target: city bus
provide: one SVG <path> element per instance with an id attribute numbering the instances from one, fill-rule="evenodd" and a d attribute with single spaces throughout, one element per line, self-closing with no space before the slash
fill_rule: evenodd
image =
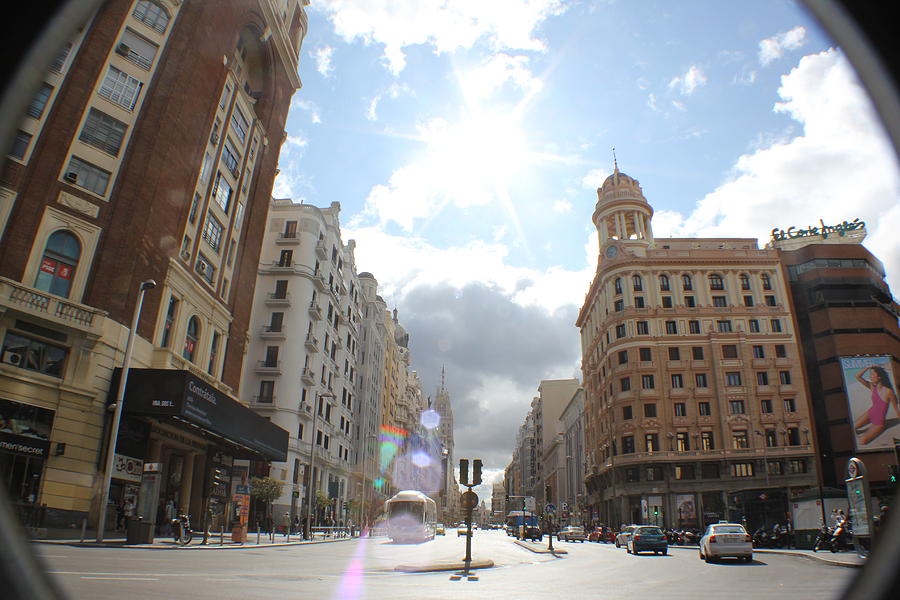
<path id="1" fill-rule="evenodd" d="M 434 500 L 422 492 L 412 490 L 400 491 L 385 502 L 385 515 L 387 522 L 387 535 L 392 541 L 401 543 L 408 542 L 420 543 L 434 539 L 436 530 L 436 504 Z"/>
<path id="2" fill-rule="evenodd" d="M 516 510 L 507 512 L 506 523 L 506 530 L 508 535 L 526 538 L 536 534 L 536 532 L 540 532 L 537 516 L 529 511 Z M 524 526 L 525 530 L 521 530 Z"/>

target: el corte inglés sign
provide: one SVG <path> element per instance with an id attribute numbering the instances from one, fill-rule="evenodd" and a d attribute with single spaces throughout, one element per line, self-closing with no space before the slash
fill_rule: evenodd
<path id="1" fill-rule="evenodd" d="M 786 229 L 774 228 L 771 233 L 772 237 L 774 241 L 816 236 L 820 236 L 824 239 L 827 239 L 829 235 L 837 234 L 843 236 L 848 232 L 864 228 L 866 223 L 857 218 L 850 222 L 846 221 L 833 225 L 827 225 L 820 218 L 820 226 L 811 226 L 804 228 L 793 226 Z"/>

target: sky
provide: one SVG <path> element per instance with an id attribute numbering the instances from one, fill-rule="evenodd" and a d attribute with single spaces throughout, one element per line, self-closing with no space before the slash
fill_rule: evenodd
<path id="1" fill-rule="evenodd" d="M 375 275 L 381 294 L 410 334 L 411 360 L 427 394 L 434 396 L 444 366 L 455 413 L 456 458 L 483 458 L 487 483 L 500 476 L 511 456 L 515 437 L 542 379 L 581 378 L 579 336 L 574 322 L 597 265 L 598 237 L 591 220 L 597 188 L 612 171 L 614 151 L 620 170 L 637 179 L 654 211 L 654 237 L 757 237 L 764 246 L 772 229 L 864 219 L 869 229 L 865 245 L 885 263 L 889 283 L 900 286 L 900 183 L 896 159 L 870 103 L 845 57 L 798 3 L 783 0 L 745 2 L 633 0 L 312 0 L 299 66 L 303 86 L 293 97 L 273 196 L 320 206 L 340 202 L 343 240 L 356 239 L 357 269 Z"/>

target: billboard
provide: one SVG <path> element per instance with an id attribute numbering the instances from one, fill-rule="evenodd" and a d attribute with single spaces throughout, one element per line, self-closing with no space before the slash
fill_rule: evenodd
<path id="1" fill-rule="evenodd" d="M 863 356 L 859 357 L 840 357 L 850 416 L 853 427 L 856 450 L 868 450 L 893 449 L 893 438 L 900 438 L 900 404 L 897 397 L 892 356 Z"/>

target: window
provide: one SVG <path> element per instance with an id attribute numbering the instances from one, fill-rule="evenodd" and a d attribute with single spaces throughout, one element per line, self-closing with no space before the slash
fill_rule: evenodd
<path id="1" fill-rule="evenodd" d="M 760 400 L 760 412 L 764 414 L 772 414 L 773 410 L 772 400 L 767 398 Z"/>
<path id="2" fill-rule="evenodd" d="M 625 469 L 625 481 L 629 483 L 636 482 L 640 481 L 638 469 L 634 467 L 629 468 Z"/>
<path id="3" fill-rule="evenodd" d="M 705 479 L 716 479 L 720 478 L 720 474 L 719 465 L 715 463 L 702 463 L 701 466 L 701 477 Z"/>
<path id="4" fill-rule="evenodd" d="M 20 160 L 24 159 L 28 147 L 33 136 L 22 130 L 18 130 L 8 153 L 12 157 Z"/>
<path id="5" fill-rule="evenodd" d="M 677 328 L 677 321 L 666 321 L 665 324 L 667 334 L 673 335 L 678 333 Z"/>
<path id="6" fill-rule="evenodd" d="M 742 463 L 731 463 L 731 471 L 732 477 L 752 477 L 754 474 L 754 467 L 753 463 L 747 462 Z"/>
<path id="7" fill-rule="evenodd" d="M 741 290 L 751 290 L 749 276 L 745 273 L 739 275 L 740 279 Z"/>
<path id="8" fill-rule="evenodd" d="M 222 161 L 231 173 L 235 176 L 237 176 L 239 155 L 229 140 L 226 141 L 223 147 L 222 157 Z"/>
<path id="9" fill-rule="evenodd" d="M 659 279 L 660 291 L 670 291 L 670 281 L 667 275 L 660 275 Z"/>
<path id="10" fill-rule="evenodd" d="M 743 430 L 739 430 L 732 433 L 733 448 L 738 449 L 742 449 L 749 448 L 749 443 L 747 433 L 747 431 Z"/>
<path id="11" fill-rule="evenodd" d="M 742 400 L 730 400 L 729 403 L 729 407 L 731 414 L 744 414 L 745 410 L 744 401 Z"/>
<path id="12" fill-rule="evenodd" d="M 692 284 L 692 280 L 690 276 L 686 274 L 682 276 L 682 286 L 683 290 L 688 291 L 693 289 Z"/>
<path id="13" fill-rule="evenodd" d="M 689 326 L 689 332 L 692 334 L 700 334 L 701 332 L 700 325 L 700 321 L 696 320 L 691 320 L 688 322 Z"/>
<path id="14" fill-rule="evenodd" d="M 671 388 L 684 388 L 683 379 L 683 374 L 671 374 Z"/>
<path id="15" fill-rule="evenodd" d="M 807 463 L 806 459 L 800 458 L 794 459 L 788 459 L 788 468 L 791 473 L 807 473 Z"/>
<path id="16" fill-rule="evenodd" d="M 173 295 L 170 300 L 167 310 L 161 341 L 160 343 L 161 347 L 168 348 L 171 336 L 172 330 L 173 329 L 179 301 Z"/>
<path id="17" fill-rule="evenodd" d="M 635 304 L 635 308 L 645 308 L 645 304 L 644 297 L 642 296 L 638 296 L 634 298 Z"/>
<path id="18" fill-rule="evenodd" d="M 766 447 L 777 447 L 777 435 L 775 429 L 766 429 L 764 435 Z"/>
<path id="19" fill-rule="evenodd" d="M 213 192 L 213 196 L 216 202 L 226 214 L 229 212 L 231 199 L 233 191 L 229 183 L 225 179 L 220 172 L 217 172 L 216 180 Z"/>
<path id="20" fill-rule="evenodd" d="M 753 296 L 749 295 L 745 295 L 744 297 L 743 295 L 743 302 L 745 307 L 753 307 L 754 303 Z"/>
<path id="21" fill-rule="evenodd" d="M 756 359 L 765 359 L 765 354 L 764 347 L 761 345 L 753 345 L 753 357 Z"/>
<path id="22" fill-rule="evenodd" d="M 765 303 L 767 306 L 774 307 L 777 305 L 776 298 L 774 295 L 766 295 L 765 298 Z"/>
<path id="23" fill-rule="evenodd" d="M 644 417 L 649 418 L 653 418 L 657 417 L 656 404 L 653 403 L 643 404 L 643 409 Z"/>
<path id="24" fill-rule="evenodd" d="M 645 446 L 647 452 L 656 452 L 661 450 L 659 443 L 659 439 L 658 434 L 653 433 L 645 435 Z"/>
<path id="25" fill-rule="evenodd" d="M 221 246 L 223 226 L 211 213 L 207 218 L 202 237 L 217 254 Z"/>
<path id="26" fill-rule="evenodd" d="M 616 278 L 614 282 L 614 289 L 616 294 L 621 294 L 622 292 L 622 287 L 621 278 Z"/>
<path id="27" fill-rule="evenodd" d="M 760 331 L 759 321 L 756 319 L 750 319 L 749 322 L 749 331 L 752 333 L 759 333 Z"/>
<path id="28" fill-rule="evenodd" d="M 629 377 L 625 377 L 620 380 L 620 388 L 622 392 L 628 391 L 631 389 L 630 384 L 630 379 Z"/>
<path id="29" fill-rule="evenodd" d="M 189 214 L 189 223 L 193 225 L 196 221 L 199 205 L 201 198 L 199 194 L 195 192 L 194 196 Z"/>
<path id="30" fill-rule="evenodd" d="M 623 350 L 618 352 L 618 364 L 623 365 L 621 364 L 626 364 L 628 361 L 628 352 L 627 350 Z"/>
<path id="31" fill-rule="evenodd" d="M 728 333 L 732 332 L 732 324 L 731 320 L 717 320 L 717 326 L 718 332 L 723 333 Z"/>
<path id="32" fill-rule="evenodd" d="M 763 273 L 761 276 L 762 285 L 763 289 L 767 291 L 772 289 L 771 280 L 768 274 Z"/>
<path id="33" fill-rule="evenodd" d="M 643 291 L 642 279 L 640 275 L 633 275 L 632 279 L 633 281 L 633 291 Z"/>
<path id="34" fill-rule="evenodd" d="M 701 447 L 704 450 L 711 450 L 715 449 L 714 436 L 713 432 L 709 431 L 704 431 L 700 433 Z"/>
<path id="35" fill-rule="evenodd" d="M 724 296 L 713 296 L 712 298 L 714 307 L 727 307 L 727 298 Z"/>
<path id="36" fill-rule="evenodd" d="M 67 354 L 67 348 L 58 346 L 13 332 L 8 331 L 5 336 L 2 349 L 3 360 L 20 368 L 38 372 L 55 377 L 62 378 L 64 373 L 64 366 Z"/>
<path id="37" fill-rule="evenodd" d="M 220 333 L 214 330 L 211 342 L 209 362 L 207 372 L 211 375 L 215 376 L 218 362 L 218 354 L 221 337 Z"/>
<path id="38" fill-rule="evenodd" d="M 627 454 L 634 453 L 634 437 L 630 435 L 628 436 L 623 436 L 622 441 L 622 453 Z"/>
<path id="39" fill-rule="evenodd" d="M 626 333 L 626 325 L 624 324 L 620 324 L 615 327 L 616 334 L 616 338 L 619 339 L 625 337 Z"/>
<path id="40" fill-rule="evenodd" d="M 200 334 L 200 329 L 198 319 L 194 316 L 192 316 L 189 321 L 187 327 L 184 346 L 182 354 L 183 358 L 193 362 L 195 357 Z"/>
<path id="41" fill-rule="evenodd" d="M 721 275 L 717 274 L 713 274 L 709 276 L 709 284 L 710 290 L 724 290 L 724 283 Z"/>
<path id="42" fill-rule="evenodd" d="M 224 86 L 222 94 L 219 105 L 221 109 L 225 109 L 231 96 L 231 86 L 228 82 Z"/>
<path id="43" fill-rule="evenodd" d="M 786 358 L 786 349 L 785 345 L 784 345 L 778 344 L 780 345 L 775 345 L 775 350 L 776 358 Z"/>
<path id="44" fill-rule="evenodd" d="M 707 388 L 708 384 L 707 373 L 695 373 L 695 384 L 697 388 Z"/>
<path id="45" fill-rule="evenodd" d="M 711 406 L 709 402 L 698 402 L 698 414 L 701 416 L 711 416 Z"/>
<path id="46" fill-rule="evenodd" d="M 787 427 L 787 445 L 792 446 L 797 446 L 801 444 L 800 437 L 800 433 L 798 427 Z"/>
<path id="47" fill-rule="evenodd" d="M 122 107 L 129 111 L 133 109 L 136 104 L 138 96 L 142 87 L 143 83 L 137 79 L 122 71 L 113 66 L 110 66 L 98 92 L 101 96 Z"/>
<path id="48" fill-rule="evenodd" d="M 695 308 L 696 306 L 696 301 L 694 296 L 690 295 L 686 296 L 684 296 L 684 298 L 685 306 L 689 308 Z"/>
<path id="49" fill-rule="evenodd" d="M 788 398 L 783 400 L 784 406 L 784 411 L 787 413 L 792 413 L 796 412 L 796 406 L 794 398 Z"/>
<path id="50" fill-rule="evenodd" d="M 791 385 L 792 380 L 791 379 L 791 375 L 790 371 L 779 371 L 780 383 L 783 385 Z"/>
<path id="51" fill-rule="evenodd" d="M 199 176 L 200 183 L 207 183 L 211 169 L 213 157 L 209 152 L 206 152 Z"/>
<path id="52" fill-rule="evenodd" d="M 26 112 L 27 115 L 35 119 L 40 119 L 52 93 L 53 87 L 46 83 L 42 83 L 40 88 L 31 102 Z"/>
<path id="53" fill-rule="evenodd" d="M 782 332 L 782 327 L 781 320 L 779 319 L 772 319 L 770 325 L 771 323 L 771 328 L 772 332 L 776 333 L 778 332 Z"/>
<path id="54" fill-rule="evenodd" d="M 647 468 L 647 481 L 659 481 L 663 480 L 663 471 L 661 467 L 653 466 Z"/>
<path id="55" fill-rule="evenodd" d="M 257 401 L 263 403 L 272 403 L 274 399 L 274 386 L 275 382 L 272 380 L 260 380 L 259 391 Z M 302 434 L 298 437 L 302 437 Z"/>
<path id="56" fill-rule="evenodd" d="M 668 350 L 668 354 L 669 360 L 676 361 L 680 360 L 680 351 L 679 347 L 669 347 Z"/>
<path id="57" fill-rule="evenodd" d="M 704 360 L 704 351 L 703 347 L 692 347 L 692 356 L 693 360 L 700 361 Z"/>
<path id="58" fill-rule="evenodd" d="M 139 0 L 134 9 L 132 16 L 152 29 L 162 34 L 166 31 L 169 20 L 169 14 L 158 4 L 149 0 Z"/>
<path id="59" fill-rule="evenodd" d="M 742 386 L 741 374 L 740 372 L 726 372 L 726 386 Z"/>
<path id="60" fill-rule="evenodd" d="M 620 312 L 624 310 L 624 301 L 623 299 L 619 299 L 614 302 L 614 312 Z"/>
<path id="61" fill-rule="evenodd" d="M 763 372 L 756 372 L 757 384 L 759 386 L 769 386 L 768 373 L 763 371 Z"/>
<path id="62" fill-rule="evenodd" d="M 199 254 L 195 266 L 195 270 L 208 284 L 213 284 L 215 280 L 215 272 L 216 270 L 208 258 L 206 258 L 203 254 Z"/>
<path id="63" fill-rule="evenodd" d="M 121 39 L 119 44 L 116 48 L 116 52 L 145 70 L 150 70 L 158 48 L 158 46 L 130 29 L 126 28 Z"/>
<path id="64" fill-rule="evenodd" d="M 631 420 L 633 417 L 633 408 L 630 406 L 626 406 L 622 408 L 623 420 Z"/>
<path id="65" fill-rule="evenodd" d="M 275 285 L 275 290 L 272 295 L 273 298 L 278 299 L 286 299 L 287 295 L 288 280 L 276 280 Z"/>
<path id="66" fill-rule="evenodd" d="M 652 353 L 651 348 L 647 347 L 640 347 L 639 350 L 639 360 L 642 362 L 648 362 L 652 361 Z"/>
<path id="67" fill-rule="evenodd" d="M 686 403 L 674 403 L 674 415 L 677 417 L 687 417 L 686 410 Z"/>
<path id="68" fill-rule="evenodd" d="M 722 355 L 724 359 L 736 359 L 738 356 L 737 350 L 737 346 L 732 344 L 722 345 Z"/>
<path id="69" fill-rule="evenodd" d="M 231 120 L 231 127 L 235 134 L 241 142 L 242 144 L 245 143 L 248 126 L 248 123 L 239 107 L 235 106 Z"/>
<path id="70" fill-rule="evenodd" d="M 50 235 L 46 244 L 34 286 L 39 290 L 67 298 L 71 290 L 71 285 L 80 256 L 81 246 L 75 235 L 68 231 L 60 230 Z"/>
<path id="71" fill-rule="evenodd" d="M 75 156 L 72 156 L 66 169 L 65 180 L 97 194 L 102 196 L 106 192 L 110 177 L 110 173 L 82 160 Z"/>
<path id="72" fill-rule="evenodd" d="M 694 465 L 676 465 L 675 468 L 675 480 L 689 480 L 695 478 Z"/>
<path id="73" fill-rule="evenodd" d="M 642 375 L 642 389 L 654 389 L 655 386 L 654 381 L 654 376 L 651 374 Z"/>
<path id="74" fill-rule="evenodd" d="M 647 321 L 637 321 L 637 335 L 649 335 L 649 327 Z"/>

